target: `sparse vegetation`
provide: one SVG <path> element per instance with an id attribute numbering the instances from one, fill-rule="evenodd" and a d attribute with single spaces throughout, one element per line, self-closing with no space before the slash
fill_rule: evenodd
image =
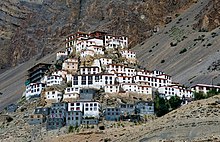
<path id="1" fill-rule="evenodd" d="M 171 43 L 170 45 L 172 46 L 176 46 L 178 42 L 180 42 L 184 40 L 186 36 L 184 34 L 184 30 L 179 28 L 175 26 L 171 28 L 169 36 L 173 38 L 173 40 L 177 41 L 174 43 L 176 44 Z"/>
<path id="2" fill-rule="evenodd" d="M 194 100 L 199 100 L 208 98 L 216 95 L 220 94 L 220 91 L 218 91 L 214 89 L 209 91 L 208 90 L 207 94 L 205 94 L 201 92 L 194 92 Z"/>
<path id="3" fill-rule="evenodd" d="M 177 46 L 177 42 L 172 42 L 170 43 L 171 47 Z"/>
<path id="4" fill-rule="evenodd" d="M 175 17 L 179 17 L 180 15 L 178 12 L 176 15 L 175 13 Z"/>
<path id="5" fill-rule="evenodd" d="M 182 100 L 181 101 L 180 97 L 176 96 L 176 95 L 171 97 L 169 100 L 168 100 L 163 97 L 162 98 L 158 92 L 157 92 L 155 96 L 154 103 L 155 111 L 157 116 L 159 117 L 164 115 L 172 110 L 176 109 L 181 106 Z"/>
<path id="6" fill-rule="evenodd" d="M 178 53 L 181 54 L 182 54 L 186 52 L 188 50 L 185 48 Z"/>
<path id="7" fill-rule="evenodd" d="M 208 43 L 207 45 L 208 47 L 212 45 L 212 43 Z"/>

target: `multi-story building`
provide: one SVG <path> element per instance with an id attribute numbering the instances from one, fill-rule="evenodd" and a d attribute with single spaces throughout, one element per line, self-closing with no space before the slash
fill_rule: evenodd
<path id="1" fill-rule="evenodd" d="M 44 87 L 45 89 L 45 84 L 41 83 L 32 83 L 26 86 L 26 90 L 25 95 L 27 100 L 31 98 L 38 97 L 40 97 L 41 93 L 43 89 Z"/>
<path id="2" fill-rule="evenodd" d="M 84 112 L 83 116 L 84 118 L 87 117 L 99 118 L 100 117 L 101 109 L 101 105 L 97 102 L 83 102 L 83 114 Z"/>
<path id="3" fill-rule="evenodd" d="M 108 107 L 104 109 L 104 114 L 105 120 L 112 121 L 119 121 L 120 120 L 121 112 L 120 108 L 116 107 Z"/>
<path id="4" fill-rule="evenodd" d="M 66 119 L 64 118 L 58 118 L 52 117 L 54 118 L 48 118 L 47 121 L 46 125 L 46 129 L 49 130 L 59 129 L 66 125 Z"/>
<path id="5" fill-rule="evenodd" d="M 154 114 L 154 102 L 150 101 L 146 102 L 148 101 L 139 101 L 141 102 L 137 102 L 135 105 L 135 110 L 137 114 L 143 115 L 150 114 Z"/>
<path id="6" fill-rule="evenodd" d="M 57 85 L 61 85 L 64 81 L 62 77 L 63 76 L 57 75 L 52 75 L 48 77 L 46 81 L 46 85 L 49 86 Z"/>
<path id="7" fill-rule="evenodd" d="M 49 68 L 51 65 L 52 64 L 41 63 L 39 63 L 37 64 L 28 70 L 28 78 L 27 80 L 31 83 L 37 83 L 41 82 L 41 78 L 43 77 L 45 73 Z"/>
<path id="8" fill-rule="evenodd" d="M 68 103 L 68 111 L 79 111 L 83 112 L 83 102 L 70 102 L 72 103 Z"/>
<path id="9" fill-rule="evenodd" d="M 80 111 L 68 111 L 66 114 L 66 125 L 69 126 L 79 126 L 82 122 L 82 112 Z"/>
<path id="10" fill-rule="evenodd" d="M 92 66 L 88 67 L 80 67 L 80 74 L 97 74 L 101 73 L 101 71 L 100 67 L 96 66 Z"/>
<path id="11" fill-rule="evenodd" d="M 175 96 L 176 95 L 181 98 L 185 97 L 188 98 L 192 98 L 193 96 L 193 94 L 191 90 L 187 90 L 186 88 L 177 86 L 162 86 L 158 88 L 158 91 L 161 95 L 162 93 L 168 100 L 171 96 Z"/>
<path id="12" fill-rule="evenodd" d="M 196 85 L 191 87 L 191 90 L 194 92 L 201 92 L 205 94 L 206 94 L 210 91 L 212 90 L 219 91 L 220 91 L 220 86 L 213 85 L 201 84 L 196 84 Z"/>
<path id="13" fill-rule="evenodd" d="M 73 88 L 69 87 L 65 89 L 65 94 L 63 94 L 63 101 L 68 102 L 72 102 L 77 100 L 78 98 L 79 100 L 79 95 L 77 90 L 77 93 L 73 91 L 72 90 L 72 89 L 76 89 L 77 88 Z"/>
<path id="14" fill-rule="evenodd" d="M 57 103 L 61 101 L 63 97 L 63 93 L 59 91 L 55 90 L 51 90 L 49 91 L 45 91 L 45 101 L 49 103 L 49 102 L 52 103 Z"/>
<path id="15" fill-rule="evenodd" d="M 68 58 L 70 59 L 66 59 L 63 63 L 62 66 L 62 70 L 64 70 L 68 72 L 68 73 L 75 74 L 78 70 L 78 59 L 75 58 L 71 59 L 73 58 Z"/>
<path id="16" fill-rule="evenodd" d="M 46 117 L 44 115 L 40 114 L 32 114 L 29 116 L 28 123 L 30 125 L 35 125 L 42 124 L 46 121 Z"/>
<path id="17" fill-rule="evenodd" d="M 113 74 L 80 74 L 82 75 L 77 75 L 73 76 L 72 86 L 75 88 L 93 88 L 97 89 L 104 88 L 105 85 L 112 85 L 116 83 L 116 76 Z"/>
<path id="18" fill-rule="evenodd" d="M 52 106 L 51 106 L 49 118 L 61 118 L 65 120 L 64 118 L 66 117 L 67 105 L 67 103 L 63 103 L 59 102 L 61 103 L 52 103 Z"/>

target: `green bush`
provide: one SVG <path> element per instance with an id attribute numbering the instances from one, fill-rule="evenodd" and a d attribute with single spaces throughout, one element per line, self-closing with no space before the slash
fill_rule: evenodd
<path id="1" fill-rule="evenodd" d="M 74 127 L 73 126 L 69 126 L 68 131 L 70 133 L 72 133 L 74 131 Z"/>
<path id="2" fill-rule="evenodd" d="M 178 53 L 180 54 L 184 53 L 188 50 L 185 48 Z"/>
<path id="3" fill-rule="evenodd" d="M 194 92 L 194 100 L 199 100 L 207 98 L 206 97 L 206 95 L 204 93 L 200 92 Z"/>

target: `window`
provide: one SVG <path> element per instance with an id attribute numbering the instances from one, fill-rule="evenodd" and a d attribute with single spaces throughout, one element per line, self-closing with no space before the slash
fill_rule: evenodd
<path id="1" fill-rule="evenodd" d="M 86 111 L 88 111 L 88 108 L 85 108 Z"/>
<path id="2" fill-rule="evenodd" d="M 92 76 L 88 76 L 88 84 L 92 84 Z"/>
<path id="3" fill-rule="evenodd" d="M 95 80 L 99 80 L 99 76 L 95 76 Z"/>
<path id="4" fill-rule="evenodd" d="M 94 103 L 94 106 L 97 106 L 97 103 Z"/>
<path id="5" fill-rule="evenodd" d="M 82 80 L 81 84 L 84 85 L 86 85 L 86 80 Z"/>
<path id="6" fill-rule="evenodd" d="M 76 107 L 76 110 L 80 110 L 80 107 Z"/>

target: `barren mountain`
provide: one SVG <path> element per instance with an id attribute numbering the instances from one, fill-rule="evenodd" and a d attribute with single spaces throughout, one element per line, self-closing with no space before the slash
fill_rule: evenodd
<path id="1" fill-rule="evenodd" d="M 216 84 L 220 82 L 219 70 L 220 68 L 219 64 L 220 58 L 220 46 L 219 42 L 220 38 L 220 28 L 216 28 L 220 25 L 216 23 L 219 17 L 217 13 L 213 14 L 214 12 L 213 7 L 218 7 L 219 2 L 215 1 L 204 0 L 200 0 L 186 11 L 178 16 L 178 17 L 168 24 L 164 26 L 160 27 L 160 31 L 156 33 L 150 38 L 135 47 L 134 50 L 137 51 L 137 58 L 139 56 L 140 64 L 144 66 L 148 69 L 155 69 L 162 70 L 166 72 L 172 76 L 175 82 L 179 82 L 184 84 L 190 86 L 197 83 Z"/>
<path id="2" fill-rule="evenodd" d="M 3 69 L 7 67 L 14 66 L 28 60 L 33 56 L 38 55 L 40 59 L 43 56 L 48 54 L 61 47 L 56 44 L 62 42 L 63 38 L 67 35 L 78 30 L 88 32 L 96 30 L 100 30 L 119 35 L 123 34 L 129 37 L 131 47 L 151 36 L 155 26 L 164 24 L 168 15 L 172 17 L 176 14 L 189 7 L 196 0 L 167 0 L 163 1 L 147 0 L 67 0 L 5 0 L 0 2 L 0 38 L 0 45 L 1 50 L 0 55 L 0 68 Z"/>

